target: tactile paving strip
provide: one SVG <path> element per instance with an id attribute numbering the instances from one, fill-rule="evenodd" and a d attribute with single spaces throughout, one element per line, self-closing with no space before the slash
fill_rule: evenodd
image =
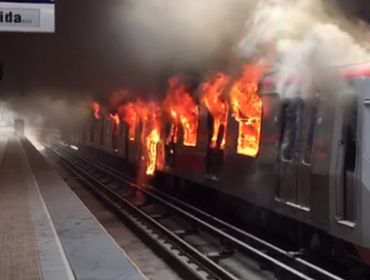
<path id="1" fill-rule="evenodd" d="M 4 156 L 2 167 L 0 171 L 0 280 L 41 280 L 42 276 L 35 238 L 31 215 L 29 208 L 29 201 L 27 187 L 24 176 L 22 176 L 21 152 L 18 141 L 9 139 Z"/>

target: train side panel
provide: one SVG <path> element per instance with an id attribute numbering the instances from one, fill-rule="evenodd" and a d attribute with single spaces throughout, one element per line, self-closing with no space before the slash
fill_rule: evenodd
<path id="1" fill-rule="evenodd" d="M 174 148 L 176 153 L 174 159 L 174 165 L 172 169 L 173 173 L 186 178 L 192 181 L 199 183 L 205 183 L 206 167 L 207 147 L 208 139 L 207 126 L 206 111 L 205 107 L 201 105 L 199 108 L 200 112 L 198 120 L 197 141 L 195 146 L 188 146 L 184 145 L 184 132 L 182 126 L 179 125 L 178 140 Z"/>
<path id="2" fill-rule="evenodd" d="M 196 147 L 187 147 L 182 144 L 182 128 L 177 143 L 170 149 L 164 145 L 161 151 L 174 149 L 175 153 L 170 162 L 167 155 L 163 157 L 172 170 L 165 171 L 195 182 L 202 183 L 242 199 L 326 231 L 338 238 L 357 244 L 361 248 L 370 248 L 370 225 L 367 220 L 370 212 L 370 143 L 370 132 L 366 123 L 370 123 L 370 85 L 369 78 L 356 78 L 348 81 L 360 97 L 355 106 L 356 116 L 349 112 L 348 103 L 328 98 L 331 94 L 319 89 L 317 96 L 308 102 L 296 100 L 282 100 L 273 88 L 261 94 L 263 110 L 259 153 L 255 158 L 237 154 L 238 123 L 229 114 L 226 145 L 221 157 L 222 165 L 210 174 L 209 164 L 212 160 L 209 143 L 211 133 L 204 107 L 200 106 L 201 110 L 198 129 L 198 142 Z M 85 132 L 85 143 L 92 143 L 94 147 L 112 152 L 117 147 L 120 156 L 127 159 L 133 166 L 143 166 L 145 158 L 141 138 L 142 126 L 137 124 L 134 140 L 128 139 L 127 128 L 122 124 L 119 133 L 114 137 L 108 131 L 108 120 L 99 119 L 93 126 L 93 133 Z M 356 127 L 354 135 L 351 125 Z"/>
<path id="3" fill-rule="evenodd" d="M 358 251 L 363 261 L 369 265 L 370 265 L 370 224 L 369 220 L 370 214 L 370 79 L 365 79 L 362 84 L 362 93 L 359 99 L 359 111 L 362 117 L 360 119 L 361 122 L 358 129 L 359 137 L 362 141 L 358 151 L 359 157 L 359 164 L 361 165 L 357 179 L 358 177 L 359 188 L 356 194 L 357 210 L 355 222 L 361 232 L 358 244 Z"/>
<path id="4" fill-rule="evenodd" d="M 116 141 L 115 145 L 118 151 L 118 155 L 121 157 L 126 159 L 126 158 L 128 154 L 128 149 L 127 144 L 128 146 L 127 139 L 128 141 L 127 128 L 127 124 L 126 126 L 125 122 L 121 122 L 119 125 L 115 134 Z"/>

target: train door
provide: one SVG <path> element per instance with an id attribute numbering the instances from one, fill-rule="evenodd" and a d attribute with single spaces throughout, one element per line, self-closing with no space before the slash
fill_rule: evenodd
<path id="1" fill-rule="evenodd" d="M 309 210 L 310 204 L 311 167 L 313 139 L 317 113 L 317 99 L 308 101 L 304 101 L 299 99 L 285 101 L 283 104 L 282 117 L 282 127 L 280 143 L 279 170 L 279 177 L 278 198 L 289 205 L 298 207 L 305 210 Z"/>
<path id="2" fill-rule="evenodd" d="M 129 142 L 128 135 L 128 130 L 125 122 L 121 122 L 119 126 L 119 135 L 118 140 L 119 138 L 120 155 L 124 157 L 125 158 L 127 158 L 128 152 L 128 140 Z"/>
<path id="3" fill-rule="evenodd" d="M 300 147 L 299 164 L 299 170 L 297 176 L 297 187 L 296 204 L 307 210 L 310 209 L 311 186 L 312 182 L 311 176 L 312 172 L 312 163 L 313 143 L 317 120 L 319 98 L 315 98 L 304 103 L 303 117 L 302 124 Z"/>
<path id="4" fill-rule="evenodd" d="M 213 117 L 209 112 L 208 114 L 207 120 L 208 136 L 208 140 L 206 162 L 206 177 L 214 180 L 218 180 L 220 175 L 222 174 L 224 161 L 224 153 L 226 137 L 226 125 L 227 121 L 221 122 Z"/>
<path id="5" fill-rule="evenodd" d="M 339 220 L 351 222 L 355 222 L 356 180 L 356 169 L 358 153 L 357 119 L 358 109 L 358 99 L 356 96 L 348 97 L 349 101 L 345 103 L 343 110 L 343 118 L 341 130 L 341 139 L 338 144 L 338 151 L 336 169 L 336 206 L 337 204 L 336 215 Z"/>
<path id="6" fill-rule="evenodd" d="M 167 168 L 174 168 L 175 166 L 175 160 L 177 151 L 178 133 L 178 124 L 173 122 L 171 122 L 166 125 L 165 130 L 165 147 L 164 145 L 165 151 L 165 164 Z"/>

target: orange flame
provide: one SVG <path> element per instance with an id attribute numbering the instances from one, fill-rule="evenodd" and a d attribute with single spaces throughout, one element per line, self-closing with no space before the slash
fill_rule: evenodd
<path id="1" fill-rule="evenodd" d="M 170 128 L 170 132 L 166 140 L 166 144 L 168 144 L 172 142 L 175 143 L 177 143 L 178 131 L 178 127 L 177 123 L 172 123 Z"/>
<path id="2" fill-rule="evenodd" d="M 130 141 L 134 141 L 135 139 L 135 133 L 137 122 L 137 114 L 135 109 L 135 105 L 132 103 L 128 103 L 128 104 L 121 106 L 118 110 L 121 115 L 123 115 L 123 118 L 129 127 L 129 139 Z"/>
<path id="3" fill-rule="evenodd" d="M 147 176 L 148 175 L 153 175 L 155 171 L 156 165 L 158 147 L 157 144 L 159 143 L 160 139 L 160 133 L 158 128 L 154 128 L 146 138 L 146 144 L 148 155 L 148 163 L 146 171 Z"/>
<path id="4" fill-rule="evenodd" d="M 109 114 L 110 117 L 114 123 L 118 126 L 120 123 L 120 119 L 117 113 L 116 114 L 112 115 L 114 114 Z"/>
<path id="5" fill-rule="evenodd" d="M 258 66 L 254 65 L 246 65 L 243 69 L 243 74 L 241 78 L 234 83 L 229 93 L 230 95 L 231 106 L 233 111 L 233 116 L 237 122 L 239 122 L 238 140 L 237 147 L 237 153 L 253 157 L 256 157 L 259 150 L 260 135 L 261 129 L 262 105 L 261 99 L 258 96 L 258 83 L 262 73 L 262 69 Z"/>
<path id="6" fill-rule="evenodd" d="M 117 133 L 120 122 L 120 119 L 117 113 L 116 114 L 112 115 L 114 114 L 109 114 L 110 119 L 111 118 L 114 123 L 114 132 Z"/>
<path id="7" fill-rule="evenodd" d="M 96 102 L 94 102 L 92 107 L 94 111 L 94 115 L 96 119 L 100 119 L 100 104 Z"/>
<path id="8" fill-rule="evenodd" d="M 183 128 L 183 132 L 184 136 L 183 143 L 186 146 L 196 146 L 197 141 L 199 109 L 197 105 L 194 101 L 190 94 L 186 92 L 185 85 L 180 82 L 180 77 L 174 76 L 169 81 L 169 87 L 166 98 L 164 102 L 164 106 L 165 110 L 169 113 L 173 121 L 174 128 L 173 126 L 172 132 L 177 134 L 178 129 L 176 127 L 180 122 Z M 173 135 L 176 140 L 177 142 L 177 135 Z"/>
<path id="9" fill-rule="evenodd" d="M 225 100 L 222 100 L 221 94 L 224 89 L 230 78 L 222 73 L 218 73 L 213 80 L 209 79 L 204 83 L 201 86 L 204 96 L 202 100 L 212 115 L 214 120 L 213 127 L 213 132 L 211 140 L 211 147 L 214 148 L 217 146 L 217 140 L 220 128 L 222 125 L 224 128 L 223 134 L 222 136 L 221 149 L 224 149 L 226 140 L 226 130 L 228 115 L 228 105 Z"/>
<path id="10" fill-rule="evenodd" d="M 157 154 L 158 150 L 158 144 L 160 140 L 160 129 L 161 127 L 159 118 L 160 114 L 159 108 L 154 102 L 144 103 L 138 100 L 135 107 L 137 113 L 143 125 L 141 140 L 143 144 L 146 148 L 147 156 L 147 162 L 146 175 L 153 175 L 155 171 L 156 167 Z"/>

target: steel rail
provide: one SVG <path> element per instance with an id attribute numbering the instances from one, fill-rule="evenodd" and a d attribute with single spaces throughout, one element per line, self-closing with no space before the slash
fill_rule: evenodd
<path id="1" fill-rule="evenodd" d="M 322 275 L 334 280 L 343 280 L 343 279 L 301 258 L 295 256 L 293 252 L 286 251 L 254 235 L 244 231 L 194 207 L 168 195 L 161 192 L 150 186 L 146 185 L 145 188 L 148 188 L 152 191 L 158 193 L 166 198 L 165 200 L 122 177 L 122 174 L 116 170 L 92 159 L 84 156 L 73 153 L 73 156 L 81 159 L 88 164 L 92 165 L 119 180 L 125 183 L 160 202 L 185 217 L 190 219 L 209 231 L 218 235 L 218 237 L 222 237 L 230 241 L 235 245 L 242 249 L 250 252 L 286 271 L 287 271 L 301 279 L 313 279 L 306 275 L 276 259 L 270 256 L 261 250 L 255 248 L 241 241 L 220 229 L 221 228 L 231 231 L 259 243 L 259 245 L 263 245 L 289 259 L 296 261 L 301 265 L 303 265 Z M 200 215 L 216 224 L 217 225 L 212 225 L 187 212 L 175 205 L 168 202 L 168 199 L 176 203 L 184 208 L 187 208 L 199 215 Z"/>
<path id="2" fill-rule="evenodd" d="M 179 248 L 182 252 L 178 254 L 180 258 L 185 255 L 189 257 L 189 261 L 179 260 L 196 278 L 203 279 L 238 280 L 238 278 L 233 275 L 222 267 L 217 264 L 205 255 L 200 252 L 195 248 L 158 222 L 132 203 L 108 187 L 100 181 L 84 170 L 75 163 L 67 158 L 61 153 L 52 148 L 48 147 L 48 150 L 52 151 L 64 164 L 63 165 L 76 175 L 82 178 L 87 179 L 93 184 L 89 186 L 95 188 L 96 192 L 100 193 L 100 197 L 103 193 L 114 202 L 119 203 L 123 206 L 126 206 L 136 218 L 145 222 L 149 228 L 147 231 L 158 231 L 162 238 L 171 242 L 172 244 L 172 251 L 170 246 L 164 246 L 173 253 L 173 248 Z M 121 213 L 131 220 L 132 220 L 132 216 L 127 213 Z M 200 267 L 194 269 L 190 264 L 195 263 Z M 208 274 L 206 277 L 201 273 L 202 271 Z M 156 243 L 160 237 L 157 237 Z"/>
<path id="3" fill-rule="evenodd" d="M 133 183 L 124 175 L 117 170 L 109 166 L 95 160 L 79 154 L 75 155 L 84 160 L 89 161 L 100 168 L 105 170 L 108 172 L 113 173 L 115 177 L 121 180 L 135 188 L 158 199 L 167 204 L 169 200 L 199 215 L 216 223 L 215 227 L 222 228 L 222 227 L 228 230 L 236 233 L 243 237 L 248 238 L 257 242 L 273 250 L 282 255 L 310 268 L 318 273 L 322 274 L 331 279 L 336 280 L 344 280 L 344 279 L 322 268 L 311 263 L 306 260 L 299 257 L 294 252 L 290 252 L 283 249 L 258 237 L 224 221 L 216 217 L 197 208 L 167 194 L 160 191 L 152 186 L 145 184 L 143 188 Z M 154 194 L 147 191 L 148 189 L 157 194 L 165 198 L 166 200 L 161 199 Z"/>

